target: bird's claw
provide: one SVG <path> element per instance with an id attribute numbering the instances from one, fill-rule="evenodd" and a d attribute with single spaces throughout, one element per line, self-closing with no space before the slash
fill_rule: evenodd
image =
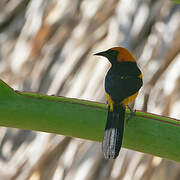
<path id="1" fill-rule="evenodd" d="M 128 123 L 132 116 L 133 117 L 135 115 L 136 111 L 136 109 L 134 110 L 131 108 L 130 107 L 128 104 L 128 109 L 130 110 L 130 114 L 129 112 L 127 119 L 126 117 L 126 121 L 127 125 Z"/>

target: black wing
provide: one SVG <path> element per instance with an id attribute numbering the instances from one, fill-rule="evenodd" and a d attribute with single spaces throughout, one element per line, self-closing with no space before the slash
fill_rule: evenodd
<path id="1" fill-rule="evenodd" d="M 122 76 L 112 75 L 110 76 L 106 76 L 105 83 L 105 88 L 106 92 L 110 95 L 111 99 L 116 103 L 118 103 L 122 101 L 126 98 L 136 93 L 141 87 L 143 83 L 141 78 L 134 76 Z"/>

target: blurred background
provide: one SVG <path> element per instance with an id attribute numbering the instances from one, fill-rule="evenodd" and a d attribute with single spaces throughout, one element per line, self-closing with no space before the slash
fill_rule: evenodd
<path id="1" fill-rule="evenodd" d="M 180 6 L 167 0 L 69 0 L 0 0 L 0 78 L 10 86 L 19 91 L 29 91 L 44 94 L 65 96 L 102 102 L 106 103 L 104 89 L 104 77 L 110 65 L 106 59 L 93 56 L 94 53 L 116 46 L 122 46 L 129 49 L 136 58 L 144 76 L 144 84 L 134 104 L 134 109 L 155 113 L 180 119 Z M 121 149 L 120 156 L 115 160 L 106 161 L 103 156 L 100 143 L 93 142 L 52 134 L 6 128 L 0 127 L 0 180 L 79 180 L 114 180 L 118 179 L 129 180 L 180 180 L 180 164 L 153 156 L 125 149 Z"/>

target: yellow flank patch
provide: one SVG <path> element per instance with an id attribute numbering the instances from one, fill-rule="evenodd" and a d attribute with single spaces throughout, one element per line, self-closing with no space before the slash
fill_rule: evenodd
<path id="1" fill-rule="evenodd" d="M 136 97 L 137 96 L 139 91 L 134 94 L 126 98 L 121 102 L 119 103 L 122 104 L 124 107 L 125 109 L 128 104 L 129 103 L 133 101 Z M 110 107 L 110 111 L 113 111 L 114 102 L 111 98 L 108 93 L 106 93 L 106 97 L 107 97 L 108 104 Z"/>
<path id="2" fill-rule="evenodd" d="M 141 79 L 142 79 L 142 72 L 138 77 Z"/>
<path id="3" fill-rule="evenodd" d="M 107 100 L 110 107 L 110 111 L 113 111 L 113 108 L 114 102 L 111 98 L 107 92 L 106 94 Z"/>
<path id="4" fill-rule="evenodd" d="M 128 104 L 129 103 L 133 101 L 136 97 L 137 96 L 139 91 L 136 92 L 136 93 L 124 99 L 121 103 L 125 108 Z"/>

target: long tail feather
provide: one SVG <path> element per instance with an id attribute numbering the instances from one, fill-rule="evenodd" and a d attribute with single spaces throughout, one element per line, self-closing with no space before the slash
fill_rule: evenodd
<path id="1" fill-rule="evenodd" d="M 105 129 L 103 142 L 102 143 L 102 150 L 104 153 L 105 158 L 108 159 L 112 157 L 114 160 L 119 154 L 119 152 L 121 148 L 123 136 L 124 128 L 125 109 L 122 105 L 121 105 L 117 105 L 113 107 L 113 111 L 112 113 L 109 109 L 108 111 L 108 115 Z"/>

